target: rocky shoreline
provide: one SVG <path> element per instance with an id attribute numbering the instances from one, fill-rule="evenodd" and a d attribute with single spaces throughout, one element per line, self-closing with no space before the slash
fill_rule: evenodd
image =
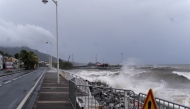
<path id="1" fill-rule="evenodd" d="M 91 94 L 96 99 L 99 104 L 99 105 L 104 106 L 104 109 L 125 109 L 125 105 L 124 104 L 125 100 L 124 95 L 124 90 L 120 89 L 115 89 L 111 87 L 110 88 L 107 84 L 99 82 L 89 82 Z M 131 91 L 127 92 L 127 95 L 133 97 L 134 97 L 134 92 L 129 92 Z"/>

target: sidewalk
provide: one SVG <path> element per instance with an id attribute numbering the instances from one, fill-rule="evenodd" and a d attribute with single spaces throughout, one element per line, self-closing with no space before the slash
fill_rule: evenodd
<path id="1" fill-rule="evenodd" d="M 60 77 L 60 82 L 58 85 L 57 80 L 57 73 L 53 72 L 47 72 L 45 75 L 41 88 L 39 93 L 39 97 L 37 98 L 36 105 L 36 109 L 72 109 L 72 108 L 71 104 L 67 104 L 67 102 L 69 99 L 69 82 L 61 76 Z"/>

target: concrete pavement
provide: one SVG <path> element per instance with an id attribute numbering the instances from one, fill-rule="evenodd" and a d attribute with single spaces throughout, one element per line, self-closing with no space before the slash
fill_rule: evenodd
<path id="1" fill-rule="evenodd" d="M 72 108 L 71 104 L 67 104 L 67 102 L 69 99 L 69 85 L 68 81 L 61 76 L 60 77 L 60 82 L 58 85 L 57 80 L 57 73 L 53 72 L 47 72 L 45 75 L 44 79 L 42 83 L 40 91 L 36 100 L 36 103 L 33 108 L 36 109 L 72 109 Z"/>

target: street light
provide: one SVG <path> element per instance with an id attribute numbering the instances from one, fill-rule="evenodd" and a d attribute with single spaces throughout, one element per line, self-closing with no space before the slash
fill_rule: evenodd
<path id="1" fill-rule="evenodd" d="M 59 61 L 58 48 L 58 15 L 57 8 L 58 4 L 57 1 L 53 0 L 51 0 L 55 3 L 56 7 L 56 30 L 57 44 L 57 79 L 58 77 L 57 82 L 60 83 L 59 74 Z M 42 1 L 45 5 L 48 1 L 49 0 L 42 0 Z"/>
<path id="2" fill-rule="evenodd" d="M 49 42 L 51 45 L 51 54 L 50 52 L 51 56 L 51 60 L 50 58 L 51 63 L 50 67 L 52 71 L 52 42 L 48 40 L 46 41 L 47 45 Z"/>
<path id="3" fill-rule="evenodd" d="M 19 73 L 20 71 L 20 50 L 19 52 Z"/>
<path id="4" fill-rule="evenodd" d="M 48 54 L 47 55 L 49 60 L 49 64 L 51 64 L 51 63 L 50 51 L 47 51 Z M 49 66 L 51 69 L 51 65 Z"/>

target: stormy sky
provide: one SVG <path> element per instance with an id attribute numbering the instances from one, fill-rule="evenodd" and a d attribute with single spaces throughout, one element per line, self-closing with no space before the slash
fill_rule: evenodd
<path id="1" fill-rule="evenodd" d="M 103 61 L 108 63 L 115 64 L 121 63 L 122 58 L 121 53 L 123 53 L 123 59 L 126 61 L 134 61 L 143 64 L 190 64 L 190 0 L 112 0 L 58 0 L 58 11 L 59 33 L 59 54 L 62 59 L 68 60 L 69 55 L 74 55 L 74 61 L 84 63 L 95 62 L 96 53 L 97 55 L 99 63 Z M 45 53 L 50 49 L 50 45 L 45 44 L 46 40 L 50 40 L 53 44 L 53 55 L 56 56 L 56 47 L 55 4 L 50 0 L 47 4 L 43 4 L 41 0 L 0 0 L 0 46 L 7 46 L 11 47 L 18 46 L 27 46 Z"/>

